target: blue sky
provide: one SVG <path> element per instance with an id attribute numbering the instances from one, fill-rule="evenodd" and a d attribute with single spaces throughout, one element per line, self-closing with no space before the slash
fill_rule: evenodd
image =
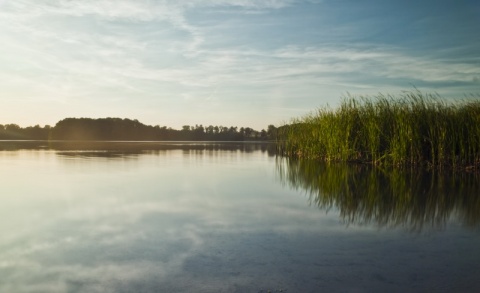
<path id="1" fill-rule="evenodd" d="M 383 93 L 397 94 L 415 87 L 425 92 L 436 92 L 447 98 L 463 98 L 465 94 L 480 94 L 480 1 L 455 1 L 253 0 L 0 0 L 0 124 L 16 123 L 22 126 L 51 124 L 67 117 L 115 117 L 137 119 L 144 123 L 178 128 L 187 124 L 245 126 L 261 129 L 270 124 L 278 125 L 328 104 L 334 107 L 345 94 L 360 95 Z"/>

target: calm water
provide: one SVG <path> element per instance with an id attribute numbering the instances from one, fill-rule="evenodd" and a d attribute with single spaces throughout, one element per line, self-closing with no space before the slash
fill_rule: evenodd
<path id="1" fill-rule="evenodd" d="M 403 172 L 292 161 L 276 158 L 268 146 L 257 144 L 198 144 L 98 143 L 94 145 L 0 142 L 0 292 L 329 292 L 480 292 L 480 187 L 474 174 L 439 174 Z"/>

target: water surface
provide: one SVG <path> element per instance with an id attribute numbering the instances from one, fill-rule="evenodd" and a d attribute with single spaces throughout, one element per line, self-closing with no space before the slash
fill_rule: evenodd
<path id="1" fill-rule="evenodd" d="M 34 142 L 5 142 L 0 145 L 0 233 L 0 292 L 329 292 L 474 292 L 480 290 L 480 232 L 479 225 L 480 205 L 478 181 L 474 174 L 442 174 L 382 171 L 350 166 L 328 166 L 306 161 L 293 161 L 276 158 L 270 146 L 258 144 L 180 143 L 127 143 L 77 144 Z"/>

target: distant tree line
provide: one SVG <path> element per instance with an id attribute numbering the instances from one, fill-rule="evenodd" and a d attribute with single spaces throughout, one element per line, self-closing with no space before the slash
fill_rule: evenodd
<path id="1" fill-rule="evenodd" d="M 26 127 L 27 128 L 22 128 L 16 124 L 8 124 L 4 125 L 0 124 L 0 140 L 44 140 L 48 139 L 50 133 L 52 128 L 48 125 L 42 127 L 38 125 Z"/>
<path id="2" fill-rule="evenodd" d="M 154 126 L 146 125 L 136 120 L 116 118 L 102 118 L 98 119 L 86 118 L 67 118 L 60 121 L 52 128 L 48 125 L 41 127 L 38 125 L 31 127 L 22 128 L 15 124 L 0 125 L 0 139 L 7 140 L 112 140 L 135 141 L 237 141 L 250 141 L 271 140 L 275 139 L 276 131 L 276 127 L 272 125 L 268 126 L 267 130 L 263 129 L 260 132 L 249 127 L 240 127 L 210 126 L 197 125 L 193 126 L 185 125 L 179 130 L 164 126 Z"/>

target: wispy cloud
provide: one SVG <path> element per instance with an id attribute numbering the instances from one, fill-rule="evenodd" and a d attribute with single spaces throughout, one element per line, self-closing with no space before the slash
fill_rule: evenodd
<path id="1" fill-rule="evenodd" d="M 108 99 L 124 99 L 126 108 L 132 108 L 133 100 L 138 107 L 151 106 L 152 99 L 180 107 L 186 96 L 191 107 L 215 102 L 218 107 L 235 105 L 238 110 L 249 111 L 245 96 L 267 107 L 273 107 L 270 103 L 276 97 L 276 108 L 287 108 L 286 104 L 293 105 L 296 98 L 304 99 L 306 109 L 318 106 L 319 91 L 334 95 L 323 98 L 325 103 L 337 99 L 340 92 L 376 88 L 395 88 L 421 84 L 436 90 L 456 82 L 475 87 L 480 76 L 479 67 L 470 59 L 453 58 L 406 49 L 400 46 L 365 41 L 352 43 L 343 41 L 352 32 L 342 31 L 339 41 L 295 43 L 295 36 L 304 32 L 290 29 L 285 21 L 300 20 L 300 15 L 290 15 L 290 10 L 306 3 L 312 7 L 326 7 L 331 4 L 315 1 L 272 0 L 268 1 L 244 0 L 164 1 L 104 0 L 95 1 L 39 0 L 4 1 L 0 14 L 0 41 L 1 83 L 5 95 L 23 98 L 59 101 L 63 103 L 83 100 L 91 102 Z M 326 30 L 323 23 L 316 28 L 304 27 L 305 33 L 311 35 L 311 40 L 323 35 Z M 342 26 L 333 26 L 329 30 L 332 35 L 346 28 Z M 316 36 L 316 30 L 323 32 Z M 316 20 L 313 13 L 310 19 Z M 258 29 L 263 32 L 257 36 Z M 261 14 L 247 15 L 252 12 Z M 271 108 L 262 109 L 271 112 Z"/>

